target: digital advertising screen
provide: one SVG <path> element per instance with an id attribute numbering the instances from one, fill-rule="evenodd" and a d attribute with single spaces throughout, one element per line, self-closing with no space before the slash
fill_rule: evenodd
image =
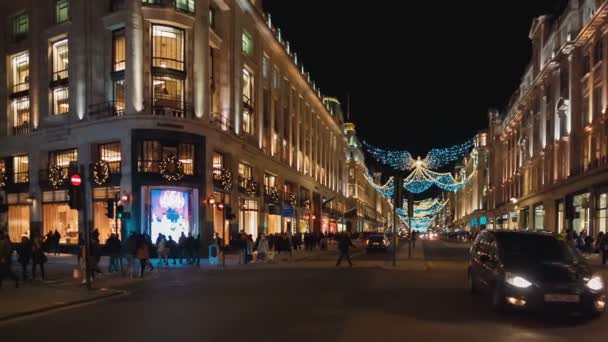
<path id="1" fill-rule="evenodd" d="M 167 239 L 171 236 L 174 240 L 178 240 L 182 232 L 187 236 L 190 231 L 191 223 L 191 202 L 190 204 L 191 194 L 187 191 L 166 190 L 160 189 L 155 189 L 150 191 L 151 205 L 150 217 L 151 227 L 151 236 L 152 240 L 156 239 L 160 233 L 165 235 Z"/>

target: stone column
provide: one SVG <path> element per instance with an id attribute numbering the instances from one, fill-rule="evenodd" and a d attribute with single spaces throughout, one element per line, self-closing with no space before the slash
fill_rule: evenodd
<path id="1" fill-rule="evenodd" d="M 29 169 L 28 171 L 29 175 L 29 193 L 34 197 L 30 207 L 30 236 L 34 236 L 39 233 L 42 234 L 43 225 L 42 224 L 43 219 L 42 208 L 42 192 L 39 186 L 39 171 L 43 161 L 40 160 L 42 154 L 39 149 L 31 149 L 28 155 Z"/>
<path id="2" fill-rule="evenodd" d="M 193 77 L 194 89 L 193 98 L 194 114 L 196 118 L 202 118 L 210 109 L 210 99 L 209 70 L 210 72 L 209 59 L 210 50 L 209 41 L 209 0 L 196 0 L 195 7 L 196 16 L 193 28 Z"/>
<path id="3" fill-rule="evenodd" d="M 125 91 L 126 107 L 127 114 L 138 114 L 144 110 L 144 62 L 144 32 L 144 24 L 142 8 L 142 1 L 127 1 L 126 43 L 126 60 L 125 79 L 126 87 Z"/>

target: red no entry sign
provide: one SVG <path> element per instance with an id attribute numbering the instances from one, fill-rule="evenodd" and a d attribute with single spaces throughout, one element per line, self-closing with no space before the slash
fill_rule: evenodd
<path id="1" fill-rule="evenodd" d="M 75 186 L 80 186 L 82 182 L 81 176 L 78 174 L 73 174 L 70 179 L 72 185 Z"/>

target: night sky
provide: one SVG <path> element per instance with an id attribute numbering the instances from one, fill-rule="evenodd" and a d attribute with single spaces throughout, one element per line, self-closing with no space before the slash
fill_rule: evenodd
<path id="1" fill-rule="evenodd" d="M 528 34 L 533 18 L 538 15 L 558 13 L 564 1 L 555 0 L 449 1 L 404 1 L 401 6 L 409 10 L 400 10 L 390 1 L 314 0 L 303 1 L 283 0 L 264 0 L 265 10 L 271 14 L 273 23 L 282 29 L 283 35 L 325 95 L 337 96 L 345 105 L 347 92 L 351 92 L 351 120 L 356 123 L 359 137 L 375 145 L 393 148 L 404 148 L 415 154 L 425 154 L 431 147 L 444 147 L 463 142 L 480 130 L 487 128 L 487 113 L 489 108 L 504 109 L 509 98 L 518 85 L 530 57 L 530 43 Z"/>

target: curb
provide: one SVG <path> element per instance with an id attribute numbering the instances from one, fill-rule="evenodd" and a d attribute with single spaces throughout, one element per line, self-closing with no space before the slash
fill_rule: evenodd
<path id="1" fill-rule="evenodd" d="M 106 294 L 85 299 L 78 300 L 31 310 L 8 315 L 0 317 L 0 325 L 13 321 L 38 315 L 46 313 L 70 308 L 102 301 L 112 298 L 122 296 L 128 295 L 130 292 L 123 290 L 108 290 Z"/>

